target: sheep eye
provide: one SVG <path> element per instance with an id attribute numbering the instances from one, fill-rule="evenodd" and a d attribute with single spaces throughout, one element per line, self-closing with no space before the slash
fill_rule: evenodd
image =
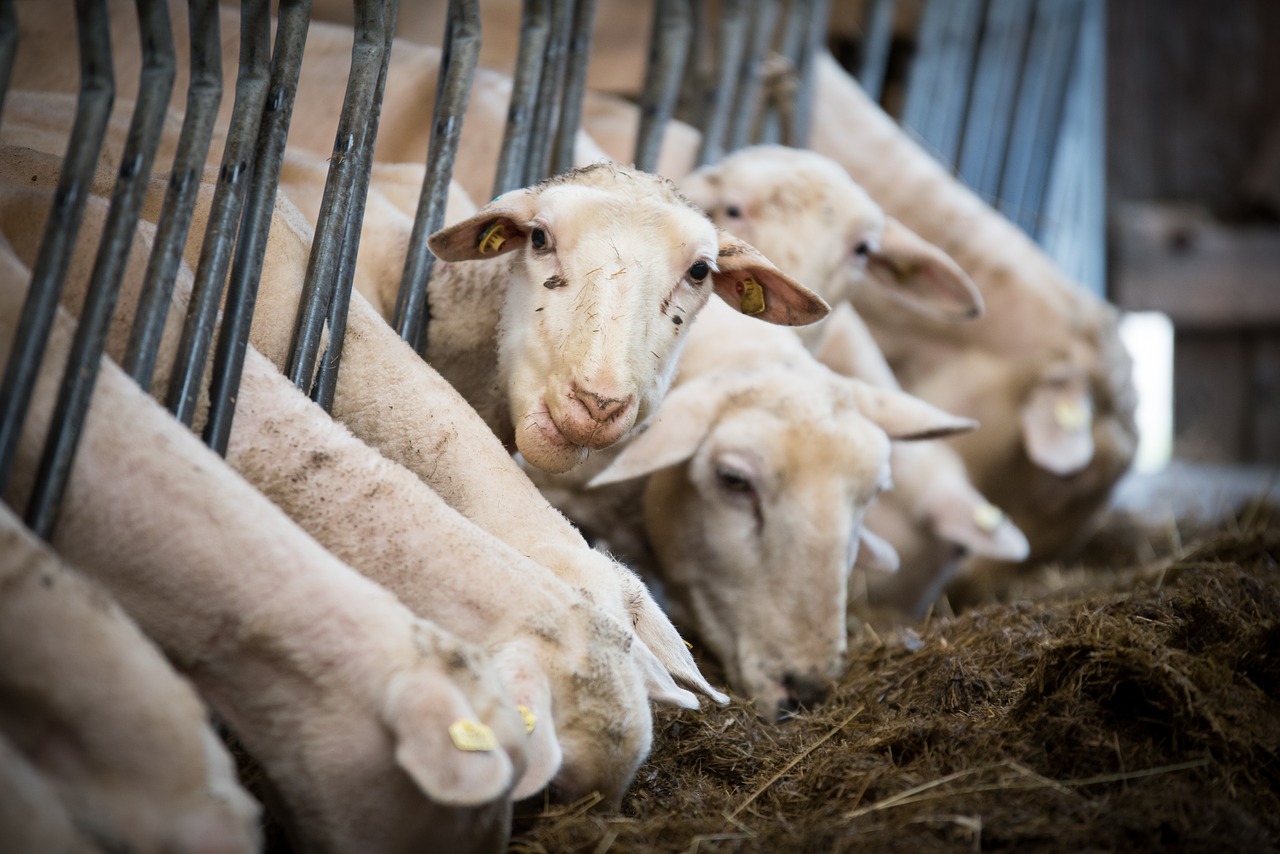
<path id="1" fill-rule="evenodd" d="M 530 235 L 530 240 L 533 247 L 538 250 L 546 249 L 547 244 L 547 236 L 545 232 L 542 228 L 534 228 Z"/>
<path id="2" fill-rule="evenodd" d="M 716 472 L 717 479 L 722 487 L 729 491 L 741 493 L 750 493 L 754 490 L 749 478 L 734 470 L 717 467 Z"/>
<path id="3" fill-rule="evenodd" d="M 688 275 L 694 282 L 701 282 L 705 280 L 710 271 L 708 263 L 704 261 L 697 261 L 689 268 Z"/>
<path id="4" fill-rule="evenodd" d="M 742 213 L 740 208 L 735 205 L 729 205 L 725 207 L 724 212 L 727 217 L 736 219 L 741 217 Z"/>
<path id="5" fill-rule="evenodd" d="M 854 253 L 861 257 L 865 257 L 869 254 L 870 248 L 869 244 L 865 241 L 861 241 L 855 246 Z"/>

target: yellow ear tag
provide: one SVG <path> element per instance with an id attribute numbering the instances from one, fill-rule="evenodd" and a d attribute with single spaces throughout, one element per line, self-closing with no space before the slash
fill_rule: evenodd
<path id="1" fill-rule="evenodd" d="M 498 252 L 506 239 L 504 226 L 501 221 L 493 221 L 481 234 L 478 245 L 479 251 L 483 254 Z"/>
<path id="2" fill-rule="evenodd" d="M 495 734 L 487 725 L 476 721 L 465 719 L 460 719 L 449 725 L 449 734 L 455 746 L 460 750 L 470 752 L 485 752 L 497 749 L 498 743 Z"/>
<path id="3" fill-rule="evenodd" d="M 763 313 L 766 308 L 764 290 L 758 282 L 749 276 L 737 284 L 737 290 L 740 296 L 740 311 L 745 314 L 754 316 Z"/>
<path id="4" fill-rule="evenodd" d="M 1089 420 L 1089 414 L 1086 408 L 1078 402 L 1073 400 L 1059 400 L 1054 407 L 1054 420 L 1061 429 L 1068 432 L 1076 432 L 1085 428 Z"/>
<path id="5" fill-rule="evenodd" d="M 531 734 L 534 730 L 536 726 L 536 716 L 532 710 L 527 706 L 519 703 L 516 708 L 523 720 L 527 734 Z"/>
<path id="6" fill-rule="evenodd" d="M 978 528 L 988 533 L 993 533 L 1004 521 L 1005 515 L 996 505 L 985 503 L 974 509 L 973 516 L 974 521 Z"/>

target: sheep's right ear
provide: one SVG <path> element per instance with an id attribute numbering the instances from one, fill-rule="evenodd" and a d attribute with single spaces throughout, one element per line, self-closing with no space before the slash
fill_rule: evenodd
<path id="1" fill-rule="evenodd" d="M 867 257 L 867 270 L 871 278 L 900 300 L 925 313 L 947 321 L 974 320 L 984 313 L 983 299 L 979 290 L 962 268 L 943 250 L 923 238 L 894 218 L 887 216 L 879 247 L 870 250 Z"/>
<path id="2" fill-rule="evenodd" d="M 552 714 L 550 687 L 546 676 L 531 655 L 520 646 L 508 644 L 492 657 L 500 681 L 522 717 L 527 740 L 525 747 L 526 764 L 522 775 L 517 779 L 511 796 L 513 800 L 521 800 L 534 794 L 546 787 L 563 763 L 563 751 L 558 740 Z"/>
<path id="3" fill-rule="evenodd" d="M 893 545 L 886 540 L 867 529 L 864 524 L 859 533 L 859 549 L 853 565 L 857 568 L 889 574 L 896 573 L 900 567 L 900 557 Z"/>
<path id="4" fill-rule="evenodd" d="M 485 205 L 471 217 L 437 232 L 428 239 L 428 247 L 441 260 L 452 262 L 492 258 L 517 249 L 525 243 L 529 229 L 528 224 L 534 216 L 533 193 L 528 187 L 506 192 Z"/>
<path id="5" fill-rule="evenodd" d="M 718 255 L 712 278 L 716 294 L 733 308 L 746 315 L 779 325 L 802 326 L 821 320 L 830 312 L 830 307 L 823 298 L 781 271 L 754 246 L 720 229 Z"/>
<path id="6" fill-rule="evenodd" d="M 973 489 L 963 491 L 946 490 L 934 494 L 927 510 L 928 518 L 937 535 L 946 540 L 961 546 L 970 554 L 997 560 L 1020 562 L 1026 559 L 1030 550 L 1026 536 L 1005 514 Z"/>
<path id="7" fill-rule="evenodd" d="M 647 428 L 626 444 L 613 462 L 588 482 L 588 489 L 641 477 L 691 458 L 709 431 L 723 396 L 709 383 L 695 380 L 680 386 L 666 396 Z"/>
<path id="8" fill-rule="evenodd" d="M 1092 461 L 1095 450 L 1093 436 L 1094 404 L 1088 381 L 1072 365 L 1064 363 L 1049 368 L 1030 394 L 1020 413 L 1024 448 L 1028 456 L 1035 464 L 1056 475 L 1065 477 L 1083 470 Z"/>
<path id="9" fill-rule="evenodd" d="M 861 380 L 850 379 L 854 396 L 862 415 L 885 431 L 890 439 L 903 441 L 940 438 L 971 431 L 979 425 L 975 420 L 954 415 L 905 392 L 873 386 Z"/>

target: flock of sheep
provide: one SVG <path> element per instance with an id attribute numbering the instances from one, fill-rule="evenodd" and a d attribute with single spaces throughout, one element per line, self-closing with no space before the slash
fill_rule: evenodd
<path id="1" fill-rule="evenodd" d="M 40 543 L 6 507 L 0 537 L 0 828 L 8 850 L 250 850 L 261 843 L 259 806 L 242 790 L 206 707 L 263 770 L 266 802 L 298 848 L 324 851 L 501 850 L 514 801 L 543 792 L 571 800 L 596 790 L 616 807 L 652 744 L 651 702 L 688 708 L 729 699 L 705 680 L 668 615 L 723 665 L 731 689 L 769 719 L 819 701 L 842 665 L 851 595 L 917 616 L 958 572 L 995 584 L 1002 564 L 1059 555 L 1082 537 L 1134 452 L 1133 392 L 1112 309 L 1063 278 L 1029 240 L 931 162 L 829 57 L 820 57 L 811 152 L 761 145 L 694 171 L 688 128 L 668 133 L 661 178 L 625 167 L 636 108 L 592 94 L 575 170 L 474 206 L 492 180 L 491 138 L 502 134 L 504 77 L 481 70 L 467 118 L 446 228 L 434 235 L 427 362 L 389 326 L 424 168 L 423 93 L 433 89 L 439 49 L 400 40 L 394 49 L 335 399 L 328 414 L 283 376 L 324 180 L 324 158 L 352 48 L 349 27 L 312 24 L 229 447 L 221 459 L 106 358 L 51 544 Z M 9 353 L 75 107 L 71 36 L 63 12 L 36 0 L 19 5 L 20 52 L 0 131 L 0 358 Z M 112 192 L 129 111 L 112 123 L 5 500 L 25 507 Z M 106 351 L 123 357 L 167 180 L 153 177 L 130 253 Z M 151 391 L 162 397 L 201 246 L 188 240 Z M 111 26 L 122 93 L 136 59 L 133 9 L 114 3 Z M 189 234 L 204 234 L 216 171 L 208 169 Z M 235 76 L 235 9 L 223 11 L 224 71 Z M 167 126 L 157 163 L 162 174 L 181 116 Z M 178 34 L 185 4 L 169 4 Z"/>

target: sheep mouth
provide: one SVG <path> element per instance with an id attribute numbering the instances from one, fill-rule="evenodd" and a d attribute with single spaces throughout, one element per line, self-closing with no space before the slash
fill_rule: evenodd
<path id="1" fill-rule="evenodd" d="M 526 461 L 538 468 L 551 473 L 563 473 L 584 461 L 589 449 L 570 440 L 557 424 L 543 403 L 528 414 L 522 420 L 516 436 L 517 447 Z"/>

